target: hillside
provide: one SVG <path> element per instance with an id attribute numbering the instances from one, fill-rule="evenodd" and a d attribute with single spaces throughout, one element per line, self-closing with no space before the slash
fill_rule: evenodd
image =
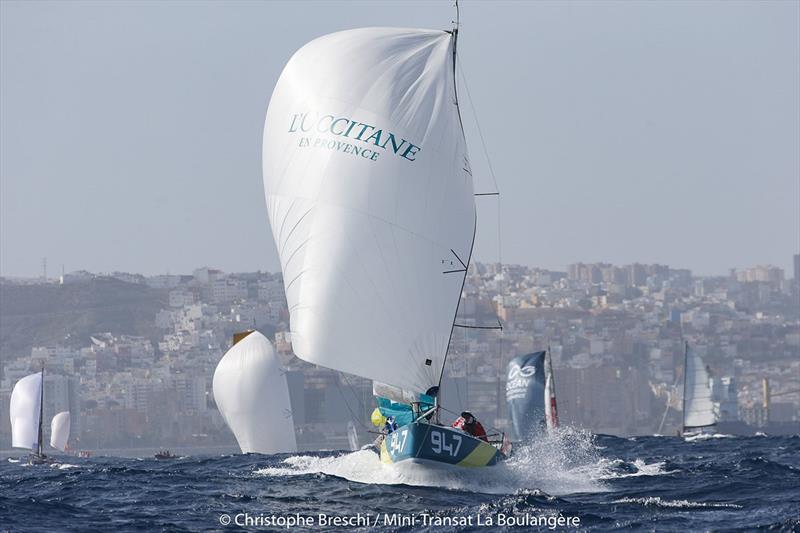
<path id="1" fill-rule="evenodd" d="M 167 305 L 167 291 L 153 289 L 141 284 L 133 284 L 110 278 L 96 278 L 86 283 L 62 285 L 24 285 L 0 283 L 0 360 L 29 354 L 31 347 L 58 343 L 77 346 L 87 346 L 90 334 L 107 331 L 114 333 L 144 336 L 156 340 L 157 334 L 154 322 L 156 312 Z"/>

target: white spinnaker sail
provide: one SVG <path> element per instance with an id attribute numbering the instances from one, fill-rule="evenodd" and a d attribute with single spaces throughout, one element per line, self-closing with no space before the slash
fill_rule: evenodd
<path id="1" fill-rule="evenodd" d="M 710 377 L 702 358 L 689 348 L 687 343 L 684 397 L 684 428 L 711 426 L 716 423 L 716 414 L 711 394 Z"/>
<path id="2" fill-rule="evenodd" d="M 549 348 L 545 357 L 545 385 L 544 389 L 545 401 L 545 419 L 548 430 L 553 430 L 559 426 L 557 411 L 556 397 L 551 355 Z"/>
<path id="3" fill-rule="evenodd" d="M 39 424 L 41 401 L 42 374 L 37 372 L 20 379 L 14 386 L 10 400 L 10 416 L 12 435 L 12 447 L 36 450 L 39 443 Z"/>
<path id="4" fill-rule="evenodd" d="M 442 31 L 392 28 L 364 28 L 325 35 L 303 46 L 288 62 L 273 92 L 266 118 L 263 145 L 263 164 L 265 191 L 271 227 L 281 262 L 291 322 L 292 343 L 295 353 L 306 361 L 421 393 L 438 383 L 474 237 L 475 211 L 472 179 L 456 101 L 452 33 Z"/>
<path id="5" fill-rule="evenodd" d="M 66 451 L 67 444 L 69 436 L 71 423 L 69 411 L 64 411 L 56 414 L 51 421 L 51 429 L 50 446 L 61 451 Z"/>
<path id="6" fill-rule="evenodd" d="M 218 409 L 236 438 L 243 453 L 269 453 L 295 452 L 297 448 L 287 382 L 279 361 L 269 340 L 259 332 L 252 332 L 234 345 L 223 357 L 218 364 L 213 377 L 213 393 Z"/>

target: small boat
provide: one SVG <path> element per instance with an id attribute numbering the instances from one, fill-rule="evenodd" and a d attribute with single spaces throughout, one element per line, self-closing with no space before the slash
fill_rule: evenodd
<path id="1" fill-rule="evenodd" d="M 292 350 L 302 360 L 393 387 L 402 393 L 393 398 L 376 394 L 380 412 L 398 408 L 404 416 L 380 443 L 380 455 L 386 464 L 406 461 L 475 467 L 493 465 L 506 456 L 505 437 L 497 431 L 489 443 L 440 422 L 439 393 L 475 238 L 476 222 L 475 190 L 461 117 L 455 73 L 458 22 L 452 30 L 372 27 L 341 31 L 317 38 L 300 48 L 287 63 L 273 91 L 266 116 L 263 140 L 263 172 L 267 211 L 280 260 L 290 317 Z"/>
<path id="2" fill-rule="evenodd" d="M 43 432 L 42 428 L 44 397 L 44 364 L 41 371 L 22 378 L 15 385 L 12 391 L 9 407 L 12 435 L 12 447 L 30 450 L 28 458 L 28 463 L 33 465 L 48 464 L 55 462 L 43 453 Z"/>
<path id="3" fill-rule="evenodd" d="M 683 422 L 680 434 L 684 437 L 696 437 L 702 435 L 714 435 L 716 431 L 716 426 L 718 419 L 718 408 L 712 399 L 711 376 L 710 370 L 704 363 L 701 357 L 691 349 L 689 343 L 685 340 L 684 345 L 685 354 L 683 398 Z"/>
<path id="4" fill-rule="evenodd" d="M 220 413 L 237 440 L 242 453 L 257 453 L 266 454 L 296 452 L 297 448 L 287 380 L 283 369 L 270 341 L 260 332 L 252 330 L 235 334 L 232 347 L 227 351 L 218 364 L 213 375 L 212 387 L 215 402 Z"/>
<path id="5" fill-rule="evenodd" d="M 168 460 L 175 459 L 179 456 L 173 454 L 168 450 L 161 450 L 155 454 L 154 457 L 157 460 Z"/>
<path id="6" fill-rule="evenodd" d="M 550 349 L 529 354 L 517 356 L 509 362 L 506 386 L 506 399 L 514 433 L 517 441 L 527 441 L 544 429 L 551 431 L 558 427 L 558 421 L 555 389 Z"/>

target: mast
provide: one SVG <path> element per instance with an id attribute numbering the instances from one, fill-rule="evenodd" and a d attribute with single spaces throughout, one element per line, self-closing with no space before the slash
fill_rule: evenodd
<path id="1" fill-rule="evenodd" d="M 42 451 L 43 429 L 42 422 L 43 424 L 43 403 L 44 381 L 44 363 L 42 363 L 41 377 L 40 398 L 40 408 L 38 430 L 37 455 L 42 457 Z"/>
<path id="2" fill-rule="evenodd" d="M 441 370 L 437 386 L 437 397 L 441 388 L 449 351 L 457 318 L 458 311 L 460 307 L 460 302 L 463 292 L 473 251 L 477 228 L 477 212 L 475 213 L 473 233 L 468 256 L 466 263 L 462 263 L 464 267 L 464 275 L 462 281 L 461 288 L 458 294 L 458 299 L 444 356 Z M 457 62 L 457 40 L 459 25 L 460 25 L 458 0 L 455 0 L 456 18 L 452 32 L 453 40 L 453 79 L 455 103 L 462 132 L 464 134 L 463 122 L 458 101 L 456 62 Z M 462 260 L 456 256 L 460 261 Z"/>
<path id="3" fill-rule="evenodd" d="M 682 427 L 681 434 L 685 433 L 686 427 L 685 423 L 686 421 L 686 394 L 687 396 L 686 388 L 688 369 L 688 341 L 684 340 L 684 359 L 683 394 L 683 408 L 682 423 Z"/>

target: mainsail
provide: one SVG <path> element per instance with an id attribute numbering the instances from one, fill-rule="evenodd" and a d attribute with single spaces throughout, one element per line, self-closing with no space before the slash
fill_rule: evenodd
<path id="1" fill-rule="evenodd" d="M 37 450 L 39 443 L 39 431 L 41 411 L 42 373 L 37 372 L 20 379 L 14 386 L 10 400 L 10 416 L 12 435 L 12 447 Z"/>
<path id="2" fill-rule="evenodd" d="M 325 35 L 303 46 L 288 62 L 275 88 L 267 112 L 263 143 L 263 173 L 269 218 L 282 267 L 294 352 L 306 361 L 420 393 L 439 384 L 454 319 L 472 249 L 475 227 L 475 209 L 472 178 L 457 104 L 454 71 L 454 33 L 442 31 L 392 28 L 364 28 Z"/>
<path id="3" fill-rule="evenodd" d="M 545 352 L 541 351 L 529 354 L 517 356 L 509 362 L 506 389 L 506 396 L 510 417 L 517 440 L 525 440 L 545 425 L 546 412 L 545 391 Z"/>
<path id="4" fill-rule="evenodd" d="M 221 359 L 214 373 L 212 386 L 215 401 L 220 412 L 233 433 L 243 453 L 275 453 L 296 451 L 296 443 L 287 382 L 279 361 L 268 338 L 255 331 L 238 341 Z"/>
<path id="5" fill-rule="evenodd" d="M 64 411 L 56 414 L 51 421 L 51 429 L 50 446 L 61 451 L 66 451 L 70 430 L 71 420 L 69 411 Z"/>
<path id="6" fill-rule="evenodd" d="M 684 429 L 705 427 L 715 425 L 717 416 L 712 398 L 709 372 L 700 356 L 690 349 L 688 342 L 685 342 L 685 365 L 684 388 Z"/>
<path id="7" fill-rule="evenodd" d="M 544 392 L 545 398 L 545 417 L 547 428 L 550 430 L 557 428 L 559 424 L 556 399 L 556 395 L 554 377 L 552 366 L 552 354 L 548 348 L 545 358 L 544 369 L 545 367 L 545 388 Z"/>

